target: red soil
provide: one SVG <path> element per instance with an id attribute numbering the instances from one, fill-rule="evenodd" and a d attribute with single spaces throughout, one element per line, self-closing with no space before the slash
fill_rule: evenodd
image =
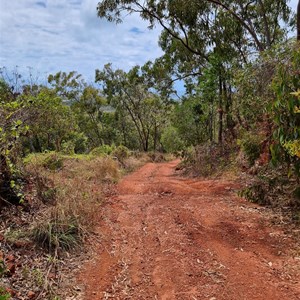
<path id="1" fill-rule="evenodd" d="M 171 300 L 175 299 L 246 300 L 262 299 L 267 300 L 300 299 L 300 252 L 282 226 L 272 224 L 264 209 L 249 203 L 238 197 L 234 191 L 238 187 L 235 183 L 223 180 L 190 180 L 182 178 L 174 173 L 178 161 L 158 164 L 149 163 L 136 172 L 124 178 L 118 186 L 117 196 L 110 198 L 106 203 L 100 224 L 101 240 L 96 258 L 85 265 L 78 279 L 85 287 L 85 300 L 112 299 L 150 299 Z"/>

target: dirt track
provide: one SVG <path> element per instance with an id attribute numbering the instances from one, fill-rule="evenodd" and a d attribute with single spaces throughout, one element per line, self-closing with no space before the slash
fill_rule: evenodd
<path id="1" fill-rule="evenodd" d="M 285 233 L 283 227 L 272 225 L 264 209 L 248 203 L 237 197 L 233 190 L 237 187 L 234 183 L 222 180 L 188 180 L 175 175 L 175 167 L 178 161 L 168 163 L 155 164 L 149 163 L 136 172 L 124 178 L 118 186 L 117 196 L 110 198 L 105 206 L 100 228 L 102 236 L 97 258 L 86 265 L 79 277 L 79 281 L 86 286 L 86 300 L 111 299 L 151 299 L 168 300 L 177 299 L 244 300 L 260 299 L 269 300 L 300 299 L 300 250 L 295 248 L 290 236 Z"/>

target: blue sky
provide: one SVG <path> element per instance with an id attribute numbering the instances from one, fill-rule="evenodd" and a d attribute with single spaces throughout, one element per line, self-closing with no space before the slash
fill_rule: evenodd
<path id="1" fill-rule="evenodd" d="M 6 66 L 9 70 L 18 65 L 22 73 L 28 67 L 32 67 L 35 72 L 39 72 L 41 76 L 59 71 L 78 71 L 89 81 L 93 81 L 95 68 L 101 69 L 107 62 L 112 62 L 114 67 L 127 70 L 137 64 L 141 65 L 147 61 L 159 57 L 162 53 L 158 45 L 159 27 L 148 31 L 147 26 L 137 15 L 128 16 L 122 24 L 116 25 L 96 17 L 96 7 L 99 0 L 0 0 L 0 66 Z M 291 0 L 291 6 L 295 9 L 297 0 Z"/>

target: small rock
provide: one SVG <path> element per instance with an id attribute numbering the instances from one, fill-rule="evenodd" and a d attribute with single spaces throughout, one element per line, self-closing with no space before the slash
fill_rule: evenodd
<path id="1" fill-rule="evenodd" d="M 48 278 L 51 279 L 55 279 L 56 278 L 56 274 L 54 273 L 49 273 Z M 77 289 L 76 288 L 76 290 L 77 290 Z"/>
<path id="2" fill-rule="evenodd" d="M 25 248 L 30 245 L 30 242 L 28 241 L 22 240 L 18 240 L 14 242 L 13 245 L 17 248 Z"/>
<path id="3" fill-rule="evenodd" d="M 9 271 L 9 275 L 11 276 L 15 273 L 16 267 L 14 263 L 10 262 L 8 262 L 6 266 L 8 271 Z"/>
<path id="4" fill-rule="evenodd" d="M 272 263 L 272 262 L 269 262 L 268 264 L 271 268 L 273 264 Z"/>
<path id="5" fill-rule="evenodd" d="M 11 254 L 6 257 L 6 261 L 10 262 L 14 262 L 15 258 L 15 256 Z"/>
<path id="6" fill-rule="evenodd" d="M 18 268 L 22 267 L 22 265 L 21 261 L 17 261 L 16 265 Z"/>
<path id="7" fill-rule="evenodd" d="M 35 292 L 31 291 L 30 290 L 27 294 L 28 299 L 33 299 L 35 296 L 36 295 Z"/>

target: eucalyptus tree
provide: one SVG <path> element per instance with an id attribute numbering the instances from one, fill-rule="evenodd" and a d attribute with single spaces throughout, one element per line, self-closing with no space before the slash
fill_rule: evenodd
<path id="1" fill-rule="evenodd" d="M 71 103 L 75 101 L 78 101 L 83 91 L 83 90 L 87 85 L 82 76 L 82 75 L 74 71 L 68 73 L 59 71 L 55 74 L 50 74 L 48 77 L 48 84 L 49 82 L 51 88 L 55 91 L 55 93 L 65 101 Z"/>
<path id="2" fill-rule="evenodd" d="M 117 115 L 125 117 L 124 116 L 125 111 L 130 118 L 138 135 L 140 146 L 143 151 L 148 151 L 150 147 L 151 140 L 155 146 L 152 147 L 157 148 L 158 131 L 162 124 L 162 115 L 166 116 L 166 108 L 167 104 L 156 94 L 154 92 L 154 86 L 151 79 L 143 69 L 138 66 L 134 67 L 127 73 L 119 69 L 113 71 L 111 64 L 107 64 L 102 71 L 96 69 L 96 82 L 100 83 L 109 103 L 119 111 L 122 111 Z"/>
<path id="3" fill-rule="evenodd" d="M 159 40 L 159 44 L 164 52 L 164 56 L 158 59 L 155 64 L 164 65 L 169 74 L 168 79 L 172 78 L 171 82 L 178 79 L 185 81 L 187 92 L 195 93 L 195 88 L 200 86 L 202 81 L 206 79 L 202 76 L 207 68 L 215 75 L 216 87 L 213 95 L 218 101 L 218 106 L 219 142 L 222 142 L 224 120 L 232 133 L 234 124 L 231 116 L 232 94 L 232 70 L 236 67 L 242 67 L 262 52 L 269 49 L 276 43 L 285 39 L 290 26 L 294 21 L 287 0 L 280 0 L 276 1 L 266 0 L 193 0 L 189 1 L 179 0 L 148 0 L 144 1 L 132 0 L 103 0 L 97 5 L 98 16 L 112 22 L 121 23 L 125 13 L 136 13 L 149 23 L 149 29 L 159 25 L 163 29 Z"/>
<path id="4" fill-rule="evenodd" d="M 106 104 L 106 99 L 103 97 L 98 89 L 92 86 L 86 86 L 79 97 L 78 101 L 74 102 L 71 107 L 74 112 L 75 112 L 78 125 L 81 130 L 88 138 L 89 142 L 92 147 L 96 147 L 103 144 L 103 133 L 104 129 L 103 118 L 103 108 Z"/>
<path id="5" fill-rule="evenodd" d="M 284 27 L 280 24 L 289 25 L 292 21 L 288 0 L 279 0 L 275 1 L 269 0 L 193 0 L 189 1 L 179 0 L 148 0 L 144 1 L 134 0 L 103 0 L 97 5 L 98 16 L 117 23 L 121 22 L 124 15 L 124 11 L 128 13 L 138 13 L 142 19 L 148 20 L 150 29 L 159 24 L 169 36 L 176 40 L 190 52 L 207 58 L 202 51 L 210 42 L 209 30 L 216 14 L 222 13 L 236 22 L 242 27 L 244 41 L 249 47 L 253 47 L 260 51 L 270 48 L 285 32 Z M 199 41 L 195 45 L 195 40 Z M 199 48 L 200 43 L 203 47 Z"/>

